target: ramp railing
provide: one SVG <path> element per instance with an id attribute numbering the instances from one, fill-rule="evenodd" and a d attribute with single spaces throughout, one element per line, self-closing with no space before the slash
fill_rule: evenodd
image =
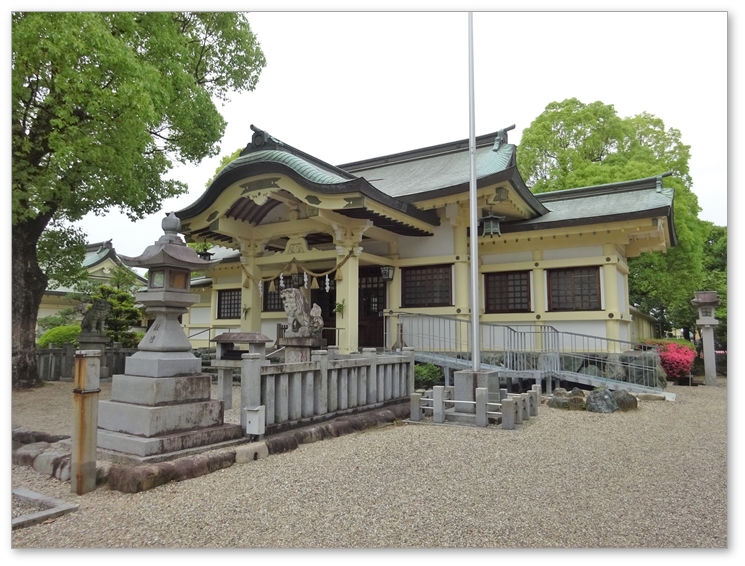
<path id="1" fill-rule="evenodd" d="M 659 355 L 654 347 L 645 344 L 558 330 L 546 324 L 510 325 L 481 322 L 479 328 L 479 340 L 482 363 L 515 372 L 539 373 L 541 378 L 552 377 L 569 380 L 581 376 L 580 383 L 606 383 L 610 386 L 624 383 L 659 389 L 666 385 L 666 379 L 659 366 Z M 395 328 L 396 347 L 406 346 L 413 347 L 419 357 L 429 353 L 446 356 L 467 362 L 472 360 L 471 321 L 454 317 L 402 312 L 388 312 L 386 329 Z"/>

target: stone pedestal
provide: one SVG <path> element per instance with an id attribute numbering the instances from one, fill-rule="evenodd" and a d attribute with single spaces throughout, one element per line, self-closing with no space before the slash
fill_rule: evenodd
<path id="1" fill-rule="evenodd" d="M 294 363 L 307 362 L 311 361 L 311 352 L 315 350 L 322 350 L 326 348 L 327 340 L 320 338 L 290 337 L 285 337 L 278 340 L 279 346 L 284 347 L 284 359 L 285 363 Z"/>
<path id="2" fill-rule="evenodd" d="M 473 402 L 476 398 L 475 392 L 477 388 L 488 388 L 490 380 L 493 384 L 495 381 L 494 377 L 499 375 L 497 371 L 481 371 L 463 370 L 454 372 L 455 390 L 454 388 L 455 412 L 472 413 L 476 412 L 475 405 L 471 403 L 457 403 L 457 401 L 466 401 Z M 498 376 L 496 382 L 498 384 Z"/>
<path id="3" fill-rule="evenodd" d="M 81 332 L 78 337 L 79 350 L 87 351 L 100 350 L 101 353 L 99 375 L 102 380 L 110 377 L 109 368 L 105 364 L 105 350 L 111 339 L 104 333 Z"/>

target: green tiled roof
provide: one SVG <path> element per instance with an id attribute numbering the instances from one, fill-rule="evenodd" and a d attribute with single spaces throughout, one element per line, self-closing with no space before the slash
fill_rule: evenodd
<path id="1" fill-rule="evenodd" d="M 428 192 L 469 182 L 470 178 L 470 155 L 467 147 L 453 151 L 444 152 L 438 155 L 427 155 L 413 159 L 377 165 L 367 168 L 354 169 L 356 175 L 364 178 L 382 192 L 396 198 L 429 193 Z M 509 165 L 515 149 L 514 144 L 502 144 L 496 152 L 491 144 L 476 148 L 476 174 L 479 179 L 505 170 Z"/>
<path id="2" fill-rule="evenodd" d="M 285 151 L 276 150 L 272 150 L 256 151 L 239 157 L 231 162 L 221 170 L 215 180 L 224 174 L 240 166 L 254 163 L 263 162 L 277 163 L 289 167 L 306 179 L 317 184 L 339 184 L 354 179 L 352 175 L 344 177 L 335 172 L 324 169 L 317 165 L 312 163 L 301 157 Z"/>

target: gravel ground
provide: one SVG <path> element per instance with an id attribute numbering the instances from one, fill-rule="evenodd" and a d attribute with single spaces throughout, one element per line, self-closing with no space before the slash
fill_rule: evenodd
<path id="1" fill-rule="evenodd" d="M 36 473 L 32 468 L 12 466 L 12 485 L 80 505 L 79 510 L 48 523 L 12 532 L 11 547 L 56 548 L 224 548 L 229 547 L 312 548 L 423 547 L 592 548 L 727 547 L 727 380 L 720 378 L 717 387 L 670 387 L 678 395 L 676 402 L 644 401 L 636 412 L 608 414 L 559 411 L 541 405 L 538 417 L 512 431 L 449 426 L 399 424 L 301 446 L 297 450 L 221 470 L 213 474 L 131 495 L 101 488 L 80 497 L 70 492 L 70 485 Z M 13 393 L 13 425 L 59 434 L 70 430 L 72 384 L 56 383 L 35 391 Z M 110 385 L 103 384 L 101 399 L 109 398 Z M 229 411 L 226 419 L 236 423 L 237 411 Z"/>

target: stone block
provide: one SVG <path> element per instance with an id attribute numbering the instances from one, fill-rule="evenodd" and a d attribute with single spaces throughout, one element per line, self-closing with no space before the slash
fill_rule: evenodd
<path id="1" fill-rule="evenodd" d="M 640 393 L 636 396 L 638 400 L 653 401 L 663 401 L 666 399 L 664 395 L 659 394 L 647 393 Z"/>
<path id="2" fill-rule="evenodd" d="M 613 393 L 613 397 L 617 405 L 619 410 L 624 411 L 634 410 L 638 408 L 637 398 L 633 395 L 627 391 L 623 390 L 614 390 Z"/>
<path id="3" fill-rule="evenodd" d="M 282 453 L 294 450 L 298 447 L 298 443 L 294 436 L 290 435 L 279 436 L 273 437 L 265 441 L 265 444 L 270 455 Z"/>
<path id="4" fill-rule="evenodd" d="M 605 388 L 601 388 L 591 391 L 586 398 L 586 410 L 591 412 L 604 413 L 611 413 L 618 410 L 618 406 L 612 394 Z"/>
<path id="5" fill-rule="evenodd" d="M 230 424 L 225 424 L 204 429 L 194 430 L 148 438 L 113 431 L 98 429 L 98 448 L 133 455 L 139 457 L 145 457 L 205 446 L 241 439 L 243 435 L 240 425 Z"/>
<path id="6" fill-rule="evenodd" d="M 229 467 L 235 462 L 236 454 L 233 450 L 208 454 L 198 454 L 178 459 L 173 461 L 174 467 L 174 479 L 180 481 L 190 479 L 211 473 L 220 469 Z"/>
<path id="7" fill-rule="evenodd" d="M 561 409 L 567 409 L 569 402 L 569 397 L 554 396 L 549 399 L 547 403 L 548 407 L 552 408 Z"/>
<path id="8" fill-rule="evenodd" d="M 353 433 L 354 431 L 349 421 L 343 420 L 339 420 L 337 421 L 332 421 L 323 425 L 322 425 L 327 432 L 328 436 L 335 437 Z"/>
<path id="9" fill-rule="evenodd" d="M 150 406 L 154 406 L 166 404 L 205 401 L 210 401 L 210 376 L 206 374 L 200 374 L 187 376 L 158 378 L 119 374 L 114 376 L 112 380 L 111 401 Z"/>
<path id="10" fill-rule="evenodd" d="M 152 437 L 172 433 L 216 426 L 223 424 L 223 404 L 219 401 L 214 400 L 178 405 L 150 406 L 136 405 L 111 401 L 99 401 L 99 415 L 98 422 L 99 428 L 110 431 L 125 433 L 145 437 Z"/>
<path id="11" fill-rule="evenodd" d="M 69 467 L 70 453 L 61 451 L 47 450 L 37 456 L 34 460 L 32 465 L 35 470 L 42 474 L 50 476 L 56 477 L 55 473 L 59 473 L 60 469 L 64 467 L 65 459 L 67 460 L 67 479 L 69 479 Z"/>
<path id="12" fill-rule="evenodd" d="M 240 446 L 235 448 L 235 464 L 242 464 L 268 457 L 269 453 L 268 448 L 265 442 L 256 442 Z"/>
<path id="13" fill-rule="evenodd" d="M 164 462 L 155 464 L 145 464 L 133 466 L 113 466 L 110 470 L 108 484 L 111 489 L 126 493 L 136 493 L 148 490 L 161 485 L 168 483 L 174 479 L 175 475 L 175 468 L 173 462 Z"/>
<path id="14" fill-rule="evenodd" d="M 114 464 L 108 461 L 96 461 L 96 480 L 97 486 L 108 482 L 109 473 Z"/>
<path id="15" fill-rule="evenodd" d="M 190 352 L 156 352 L 140 351 L 125 359 L 125 374 L 134 376 L 153 377 L 172 377 L 199 374 L 201 370 L 201 359 L 197 358 Z"/>
<path id="16" fill-rule="evenodd" d="M 13 452 L 12 457 L 12 463 L 18 465 L 31 466 L 37 457 L 48 449 L 50 445 L 48 442 L 35 442 L 33 443 L 22 446 Z"/>
<path id="17" fill-rule="evenodd" d="M 311 443 L 325 439 L 328 435 L 327 430 L 321 426 L 314 426 L 307 428 L 301 429 L 293 432 L 293 435 L 299 444 L 304 444 Z"/>

